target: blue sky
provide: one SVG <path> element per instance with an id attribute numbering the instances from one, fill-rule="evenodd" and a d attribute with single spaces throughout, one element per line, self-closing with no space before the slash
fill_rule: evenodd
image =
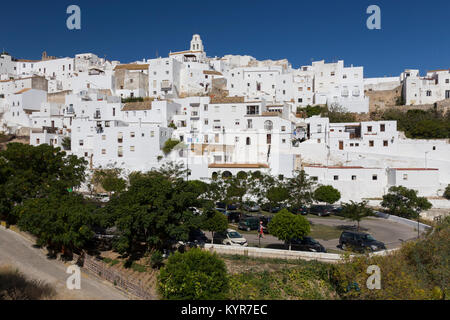
<path id="1" fill-rule="evenodd" d="M 294 1 L 238 0 L 217 1 L 209 0 L 160 1 L 148 0 L 87 0 L 42 0 L 38 1 L 20 1 L 20 7 L 16 1 L 2 1 L 0 16 L 2 27 L 0 46 L 17 58 L 39 59 L 45 49 L 50 56 L 72 56 L 76 53 L 92 52 L 107 59 L 125 62 L 155 57 L 157 52 L 161 56 L 167 56 L 170 51 L 187 50 L 193 33 L 200 33 L 208 56 L 222 56 L 226 54 L 247 54 L 259 59 L 278 59 L 287 58 L 295 68 L 309 64 L 313 60 L 333 61 L 344 58 L 346 65 L 364 65 L 366 77 L 385 76 L 396 76 L 406 68 L 419 68 L 423 74 L 426 70 L 450 68 L 450 17 L 450 0 L 391 0 L 387 1 L 373 0 Z M 66 29 L 66 7 L 75 3 L 81 7 L 81 30 L 75 31 Z M 376 3 L 381 9 L 381 30 L 367 30 L 366 25 L 366 7 Z"/>

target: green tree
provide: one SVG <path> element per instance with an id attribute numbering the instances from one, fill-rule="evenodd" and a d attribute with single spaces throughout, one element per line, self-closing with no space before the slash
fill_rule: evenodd
<path id="1" fill-rule="evenodd" d="M 313 189 L 315 182 L 310 179 L 304 170 L 296 170 L 292 178 L 288 180 L 287 187 L 289 191 L 289 197 L 288 202 L 292 208 L 299 209 L 303 206 L 310 205 L 313 201 Z"/>
<path id="2" fill-rule="evenodd" d="M 178 140 L 173 139 L 170 139 L 166 140 L 162 149 L 163 153 L 166 155 L 167 155 L 172 151 L 174 147 L 178 145 L 181 142 Z"/>
<path id="3" fill-rule="evenodd" d="M 351 203 L 347 203 L 343 204 L 343 208 L 342 213 L 344 217 L 352 221 L 356 221 L 357 223 L 357 229 L 359 232 L 360 228 L 360 222 L 364 217 L 373 216 L 374 214 L 372 209 L 367 207 L 367 201 L 364 201 L 359 203 L 352 201 L 349 202 Z"/>
<path id="4" fill-rule="evenodd" d="M 444 192 L 443 197 L 449 200 L 450 200 L 450 183 L 446 188 Z"/>
<path id="5" fill-rule="evenodd" d="M 106 211 L 109 217 L 107 220 L 112 224 L 116 225 L 121 234 L 119 238 L 114 244 L 114 248 L 120 253 L 126 255 L 132 260 L 138 255 L 146 252 L 153 247 L 163 247 L 171 239 L 186 241 L 190 230 L 200 226 L 200 218 L 194 215 L 190 208 L 198 205 L 199 189 L 181 178 L 169 177 L 157 171 L 151 171 L 147 173 L 135 175 L 130 181 L 130 185 L 127 191 L 112 199 L 108 204 Z"/>
<path id="6" fill-rule="evenodd" d="M 71 150 L 71 138 L 69 137 L 64 137 L 61 144 L 64 150 Z"/>
<path id="7" fill-rule="evenodd" d="M 158 279 L 158 290 L 165 299 L 176 300 L 213 300 L 226 299 L 229 291 L 229 280 L 225 263 L 216 255 L 200 249 L 192 249 L 184 253 L 176 253 L 169 258 L 165 267 L 161 269 Z"/>
<path id="8" fill-rule="evenodd" d="M 401 186 L 394 186 L 389 189 L 389 193 L 383 196 L 383 201 L 381 202 L 381 206 L 387 209 L 390 214 L 406 218 L 408 219 L 413 218 L 417 218 L 423 210 L 427 210 L 432 207 L 431 203 L 424 197 L 418 197 L 417 190 L 409 189 L 405 187 Z"/>
<path id="9" fill-rule="evenodd" d="M 327 185 L 325 186 L 319 186 L 314 192 L 313 197 L 316 201 L 320 202 L 324 202 L 328 204 L 333 204 L 338 201 L 341 197 L 341 195 L 339 191 L 331 186 Z"/>
<path id="10" fill-rule="evenodd" d="M 19 219 L 19 227 L 23 230 L 29 232 L 37 237 L 37 244 L 41 246 L 47 246 L 50 252 L 55 253 L 63 250 L 65 254 L 70 255 L 74 249 L 82 249 L 86 242 L 92 238 L 93 234 L 91 227 L 94 222 L 94 217 L 93 213 L 96 207 L 83 199 L 81 195 L 71 193 L 63 195 L 51 195 L 46 198 L 27 199 L 22 205 L 14 207 L 15 214 Z"/>
<path id="11" fill-rule="evenodd" d="M 271 209 L 279 205 L 285 201 L 289 198 L 289 193 L 288 189 L 284 186 L 280 185 L 269 188 L 267 191 L 267 193 L 266 197 L 268 201 L 268 203 Z"/>
<path id="12" fill-rule="evenodd" d="M 0 215 L 10 223 L 16 222 L 14 216 L 10 214 L 14 206 L 22 204 L 25 200 L 35 198 L 42 198 L 52 194 L 65 194 L 69 188 L 74 188 L 78 187 L 84 182 L 87 163 L 84 159 L 71 155 L 67 156 L 65 152 L 46 144 L 43 144 L 36 147 L 18 143 L 10 143 L 6 150 L 0 151 L 0 158 L 4 160 L 0 165 L 0 176 L 3 175 L 3 180 L 0 186 L 0 192 L 3 196 L 1 202 L 0 208 L 2 211 Z"/>
<path id="13" fill-rule="evenodd" d="M 117 168 L 110 169 L 106 169 L 96 170 L 93 175 L 91 181 L 94 184 L 101 185 L 102 188 L 111 195 L 113 192 L 117 194 L 123 192 L 126 188 L 127 183 L 125 179 L 120 177 L 122 169 Z"/>
<path id="14" fill-rule="evenodd" d="M 300 215 L 295 215 L 291 213 L 285 209 L 280 210 L 268 224 L 268 228 L 270 233 L 279 239 L 284 241 L 289 244 L 289 250 L 291 250 L 291 243 L 292 239 L 301 239 L 305 236 L 310 232 L 310 225 L 308 221 L 304 216 Z"/>
<path id="15" fill-rule="evenodd" d="M 213 210 L 206 212 L 203 215 L 202 229 L 206 230 L 211 232 L 211 243 L 213 243 L 214 235 L 215 232 L 220 232 L 225 231 L 228 227 L 228 221 L 227 217 L 223 214 L 217 211 Z"/>

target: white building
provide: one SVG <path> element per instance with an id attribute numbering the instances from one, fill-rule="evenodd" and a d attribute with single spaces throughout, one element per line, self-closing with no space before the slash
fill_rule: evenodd
<path id="1" fill-rule="evenodd" d="M 418 70 L 406 70 L 400 75 L 403 83 L 403 95 L 406 105 L 412 105 L 431 104 L 446 99 L 450 99 L 450 69 L 445 69 L 443 70 L 438 70 L 428 71 L 425 77 L 421 77 Z"/>

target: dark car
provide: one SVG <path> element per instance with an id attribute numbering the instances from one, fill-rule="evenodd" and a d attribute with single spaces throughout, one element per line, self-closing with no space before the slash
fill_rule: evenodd
<path id="1" fill-rule="evenodd" d="M 332 206 L 326 205 L 314 205 L 310 207 L 309 212 L 312 214 L 320 216 L 328 216 L 330 215 L 333 208 Z"/>
<path id="2" fill-rule="evenodd" d="M 216 205 L 217 208 L 229 210 L 237 210 L 237 206 L 236 204 L 232 204 L 226 205 L 225 203 L 221 202 L 217 202 Z"/>
<path id="3" fill-rule="evenodd" d="M 302 251 L 319 252 L 326 252 L 326 249 L 319 242 L 312 238 L 307 236 L 306 236 L 301 239 L 295 239 L 291 240 L 291 249 L 296 250 Z"/>
<path id="4" fill-rule="evenodd" d="M 233 222 L 234 223 L 239 222 L 242 217 L 242 213 L 237 211 L 232 211 L 227 213 L 229 214 L 227 215 L 228 219 L 229 222 Z"/>
<path id="5" fill-rule="evenodd" d="M 238 228 L 241 230 L 251 231 L 252 230 L 258 230 L 259 226 L 259 219 L 255 217 L 246 217 L 248 218 L 244 218 L 239 221 Z"/>
<path id="6" fill-rule="evenodd" d="M 244 204 L 243 205 L 243 209 L 249 212 L 259 212 L 261 209 L 259 205 L 258 205 L 254 202 L 249 202 Z"/>
<path id="7" fill-rule="evenodd" d="M 202 231 L 197 229 L 198 230 L 191 230 L 189 234 L 189 239 L 188 241 L 192 243 L 196 243 L 200 244 L 209 242 L 208 238 L 206 236 Z"/>
<path id="8" fill-rule="evenodd" d="M 331 211 L 331 215 L 332 214 L 339 216 L 343 216 L 342 212 L 343 210 L 343 208 L 341 207 L 335 207 L 337 208 L 333 208 Z"/>
<path id="9" fill-rule="evenodd" d="M 305 206 L 300 206 L 302 207 L 289 207 L 288 209 L 291 213 L 296 214 L 307 215 L 309 213 L 309 209 Z"/>
<path id="10" fill-rule="evenodd" d="M 277 212 L 281 211 L 282 207 L 280 206 L 271 207 L 270 205 L 266 204 L 262 206 L 262 209 L 267 212 L 272 213 L 279 213 Z"/>
<path id="11" fill-rule="evenodd" d="M 349 231 L 343 231 L 340 237 L 339 242 L 340 247 L 344 250 L 348 248 L 358 251 L 362 252 L 369 251 L 373 252 L 374 251 L 385 250 L 386 248 L 384 243 L 376 240 L 369 234 L 361 232 Z"/>

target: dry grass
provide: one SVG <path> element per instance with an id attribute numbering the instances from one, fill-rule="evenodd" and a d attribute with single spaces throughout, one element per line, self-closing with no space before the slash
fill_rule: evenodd
<path id="1" fill-rule="evenodd" d="M 0 266 L 0 300 L 43 300 L 55 298 L 56 293 L 55 289 L 51 285 L 39 280 L 29 279 L 17 269 L 10 266 Z"/>

